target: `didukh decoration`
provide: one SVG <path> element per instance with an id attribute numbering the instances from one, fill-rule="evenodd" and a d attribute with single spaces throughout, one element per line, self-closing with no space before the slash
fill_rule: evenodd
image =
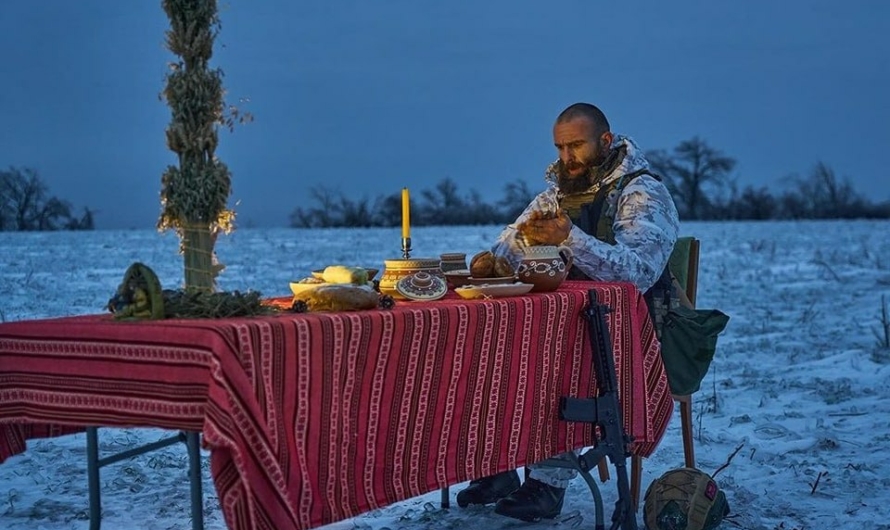
<path id="1" fill-rule="evenodd" d="M 180 251 L 183 256 L 185 289 L 212 292 L 215 288 L 215 276 L 224 268 L 215 260 L 214 247 L 218 232 L 228 233 L 233 229 L 235 213 L 226 206 L 231 190 L 231 175 L 227 166 L 216 157 L 218 125 L 227 123 L 223 99 L 222 70 L 209 68 L 215 38 L 220 26 L 216 0 L 163 0 L 162 4 L 170 22 L 170 28 L 166 33 L 167 48 L 180 58 L 171 64 L 162 96 L 170 106 L 172 118 L 166 132 L 167 147 L 178 156 L 178 165 L 168 165 L 162 176 L 161 202 L 162 210 L 158 223 L 158 230 L 174 229 L 180 237 Z M 229 108 L 237 116 L 237 109 Z"/>

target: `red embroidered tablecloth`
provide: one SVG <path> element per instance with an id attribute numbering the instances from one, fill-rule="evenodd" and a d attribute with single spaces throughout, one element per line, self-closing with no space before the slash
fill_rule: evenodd
<path id="1" fill-rule="evenodd" d="M 211 454 L 211 473 L 230 529 L 301 529 L 322 525 L 459 482 L 513 468 L 593 443 L 590 426 L 558 421 L 556 412 L 560 395 L 588 396 L 594 389 L 587 323 L 581 316 L 591 288 L 613 310 L 608 316 L 626 428 L 637 441 L 632 451 L 648 457 L 660 440 L 673 407 L 652 326 L 642 296 L 629 284 L 567 282 L 556 292 L 488 300 L 445 299 L 433 302 L 399 302 L 394 309 L 341 313 L 285 314 L 256 318 L 115 322 L 106 315 L 0 323 L 0 462 L 25 449 L 26 438 L 55 435 L 87 426 L 149 426 L 200 431 Z"/>

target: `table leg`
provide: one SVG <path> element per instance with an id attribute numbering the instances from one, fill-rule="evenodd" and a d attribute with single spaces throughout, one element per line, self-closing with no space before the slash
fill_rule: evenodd
<path id="1" fill-rule="evenodd" d="M 189 471 L 191 503 L 192 530 L 203 530 L 204 526 L 203 519 L 203 505 L 200 442 L 200 433 L 194 432 L 187 432 L 186 438 L 189 460 Z"/>
<path id="2" fill-rule="evenodd" d="M 96 427 L 87 427 L 86 432 L 87 472 L 88 478 L 89 504 L 89 512 L 90 530 L 99 530 L 101 523 L 101 503 L 99 477 L 98 436 Z"/>
<path id="3" fill-rule="evenodd" d="M 98 428 L 89 426 L 86 430 L 87 473 L 88 477 L 90 530 L 100 530 L 101 520 L 101 509 L 100 468 L 107 465 L 181 442 L 186 443 L 189 460 L 189 472 L 192 530 L 203 530 L 203 504 L 200 443 L 200 432 L 182 432 L 176 435 L 99 459 Z"/>

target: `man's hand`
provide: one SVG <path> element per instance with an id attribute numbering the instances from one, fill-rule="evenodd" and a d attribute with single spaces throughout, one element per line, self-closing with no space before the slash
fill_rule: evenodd
<path id="1" fill-rule="evenodd" d="M 539 211 L 534 211 L 529 214 L 527 220 L 518 224 L 517 229 L 520 235 L 528 245 L 532 246 L 537 245 L 559 245 L 567 238 L 573 225 L 569 217 L 563 210 L 559 209 L 555 215 Z"/>

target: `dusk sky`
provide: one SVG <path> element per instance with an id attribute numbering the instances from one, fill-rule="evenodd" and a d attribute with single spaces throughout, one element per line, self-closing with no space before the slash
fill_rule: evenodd
<path id="1" fill-rule="evenodd" d="M 449 176 L 464 194 L 476 189 L 490 203 L 502 197 L 504 185 L 522 178 L 534 192 L 541 188 L 544 168 L 555 156 L 551 127 L 558 112 L 576 100 L 600 105 L 616 132 L 630 135 L 645 149 L 669 149 L 696 135 L 738 162 L 733 175 L 740 184 L 783 190 L 791 175 L 806 176 L 820 160 L 851 181 L 855 189 L 874 202 L 890 200 L 886 157 L 890 141 L 890 0 L 601 1 L 465 0 L 444 1 L 390 0 L 233 0 L 220 2 L 222 26 L 212 66 L 224 69 L 227 100 L 254 115 L 254 122 L 221 132 L 218 155 L 233 171 L 232 203 L 241 226 L 285 226 L 293 208 L 311 206 L 308 190 L 321 185 L 355 199 L 398 193 L 404 185 L 419 193 Z M 168 22 L 159 0 L 2 0 L 0 15 L 0 168 L 33 167 L 55 196 L 97 211 L 97 228 L 153 228 L 158 216 L 161 172 L 175 160 L 163 138 L 171 113 L 159 96 L 172 55 L 163 44 Z"/>

